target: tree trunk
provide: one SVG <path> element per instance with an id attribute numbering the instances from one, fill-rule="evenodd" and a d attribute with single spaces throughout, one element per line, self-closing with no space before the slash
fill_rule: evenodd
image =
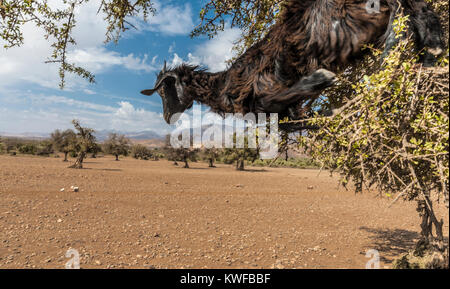
<path id="1" fill-rule="evenodd" d="M 64 152 L 64 158 L 63 162 L 68 162 L 68 152 Z"/>
<path id="2" fill-rule="evenodd" d="M 240 171 L 244 171 L 244 160 L 239 160 L 237 161 L 236 170 Z"/>
<path id="3" fill-rule="evenodd" d="M 188 161 L 188 160 L 187 156 L 184 156 L 183 159 L 183 161 L 185 164 L 184 168 L 189 168 Z"/>
<path id="4" fill-rule="evenodd" d="M 81 152 L 78 157 L 74 165 L 73 165 L 68 168 L 81 169 L 83 168 L 83 161 L 86 155 L 86 153 L 85 152 Z"/>
<path id="5" fill-rule="evenodd" d="M 116 161 L 119 161 L 119 155 L 118 154 L 114 155 L 116 156 Z"/>
<path id="6" fill-rule="evenodd" d="M 214 168 L 215 167 L 214 162 L 214 161 L 211 157 L 209 160 L 209 166 L 210 168 Z"/>
<path id="7" fill-rule="evenodd" d="M 427 195 L 424 200 L 419 200 L 418 203 L 417 210 L 421 218 L 421 238 L 416 246 L 415 254 L 420 256 L 427 250 L 431 250 L 433 253 L 433 260 L 426 267 L 433 268 L 448 269 L 449 253 L 448 243 L 444 242 L 443 229 L 444 220 L 438 221 L 438 220 L 434 212 L 432 202 Z M 433 226 L 434 228 L 436 237 L 433 236 Z"/>
<path id="8" fill-rule="evenodd" d="M 433 206 L 431 201 L 429 197 L 425 197 L 425 200 L 419 200 L 417 210 L 421 218 L 421 230 L 422 230 L 421 234 L 424 239 L 431 242 L 435 240 L 442 243 L 444 239 L 443 234 L 443 220 L 438 221 L 434 213 Z M 433 225 L 434 225 L 436 236 L 436 238 L 433 237 Z"/>

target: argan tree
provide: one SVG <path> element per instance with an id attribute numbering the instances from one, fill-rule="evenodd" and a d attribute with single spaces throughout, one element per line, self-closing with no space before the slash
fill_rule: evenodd
<path id="1" fill-rule="evenodd" d="M 59 152 L 64 153 L 64 162 L 68 162 L 68 154 L 74 149 L 73 146 L 74 142 L 75 144 L 76 135 L 74 131 L 69 129 L 64 131 L 56 130 L 52 133 L 51 134 L 51 140 L 53 147 L 53 149 Z"/>
<path id="2" fill-rule="evenodd" d="M 131 156 L 136 159 L 144 160 L 148 160 L 153 157 L 153 155 L 150 149 L 143 145 L 139 144 L 134 144 L 136 145 L 131 146 Z"/>
<path id="3" fill-rule="evenodd" d="M 102 147 L 100 144 L 96 143 L 95 143 L 93 147 L 90 149 L 89 153 L 91 153 L 91 158 L 97 158 L 97 155 L 102 152 L 103 152 Z"/>
<path id="4" fill-rule="evenodd" d="M 166 135 L 163 150 L 165 157 L 167 160 L 172 161 L 175 166 L 178 166 L 175 155 L 175 150 L 172 146 L 170 142 L 170 135 Z"/>
<path id="5" fill-rule="evenodd" d="M 51 140 L 42 140 L 44 141 L 40 141 L 37 146 L 37 150 L 36 154 L 39 156 L 47 156 L 47 157 L 54 153 L 53 145 Z"/>
<path id="6" fill-rule="evenodd" d="M 0 136 L 0 154 L 4 154 L 6 151 L 6 146 L 3 142 Z"/>
<path id="7" fill-rule="evenodd" d="M 103 150 L 105 153 L 114 155 L 116 157 L 116 161 L 119 161 L 119 157 L 120 155 L 127 156 L 129 152 L 130 146 L 130 142 L 128 138 L 127 138 L 123 135 L 119 135 L 115 133 L 111 133 L 108 138 L 104 143 L 103 146 Z"/>
<path id="8" fill-rule="evenodd" d="M 204 159 L 208 161 L 208 164 L 210 168 L 214 168 L 216 167 L 214 163 L 216 163 L 215 162 L 219 156 L 219 150 L 215 148 L 204 148 L 202 151 L 202 155 Z"/>
<path id="9" fill-rule="evenodd" d="M 83 162 L 86 157 L 87 153 L 94 148 L 96 143 L 96 139 L 94 135 L 93 136 L 94 130 L 89 128 L 82 127 L 78 120 L 73 120 L 72 122 L 75 128 L 76 132 L 76 137 L 73 141 L 72 145 L 73 151 L 77 153 L 77 157 L 76 161 L 74 165 L 70 166 L 70 168 L 81 169 L 83 168 Z"/>
<path id="10" fill-rule="evenodd" d="M 243 144 L 244 144 L 243 148 L 226 148 L 223 150 L 222 157 L 223 161 L 230 164 L 236 162 L 236 170 L 241 171 L 245 171 L 245 161 L 253 162 L 259 158 L 259 153 L 258 149 L 254 148 L 250 148 L 248 138 L 245 135 Z M 237 139 L 236 134 L 235 133 L 233 137 L 235 145 Z"/>
<path id="11" fill-rule="evenodd" d="M 184 162 L 184 168 L 189 168 L 189 161 L 194 162 L 197 160 L 198 149 L 186 148 L 177 148 L 179 149 L 175 149 L 175 160 Z"/>
<path id="12" fill-rule="evenodd" d="M 189 168 L 189 161 L 196 161 L 199 150 L 191 147 L 189 148 L 176 148 L 172 147 L 171 143 L 170 142 L 170 135 L 167 135 L 165 141 L 164 149 L 164 153 L 167 159 L 174 162 L 174 165 L 178 165 L 178 162 L 184 162 L 184 168 Z M 191 142 L 192 144 L 192 139 Z"/>
<path id="13" fill-rule="evenodd" d="M 437 201 L 449 206 L 449 78 L 448 57 L 441 60 L 442 67 L 426 68 L 416 62 L 417 56 L 412 53 L 412 40 L 403 36 L 409 18 L 399 16 L 395 23 L 395 29 L 399 42 L 388 57 L 381 64 L 378 60 L 379 52 L 375 51 L 374 58 L 368 60 L 357 69 L 364 72 L 359 80 L 352 83 L 350 87 L 345 85 L 328 93 L 327 97 L 332 99 L 335 94 L 345 97 L 343 106 L 335 110 L 335 115 L 328 117 L 316 116 L 307 122 L 320 128 L 316 131 L 310 131 L 308 136 L 304 138 L 304 143 L 316 160 L 322 162 L 323 166 L 341 174 L 343 185 L 354 184 L 357 191 L 374 188 L 382 194 L 392 198 L 394 202 L 400 199 L 417 202 L 417 209 L 421 218 L 421 238 L 416 249 L 412 254 L 416 256 L 432 256 L 426 264 L 414 263 L 407 255 L 395 264 L 402 268 L 413 268 L 417 267 L 436 268 L 448 267 L 448 247 L 443 234 L 443 220 L 436 215 L 433 203 Z M 349 92 L 343 95 L 342 90 Z"/>
<path id="14" fill-rule="evenodd" d="M 200 24 L 192 31 L 191 36 L 193 37 L 202 35 L 206 35 L 211 38 L 215 37 L 220 31 L 224 31 L 227 25 L 238 28 L 243 32 L 241 37 L 236 44 L 234 48 L 238 56 L 248 48 L 264 37 L 266 33 L 275 22 L 283 8 L 283 3 L 286 0 L 208 0 L 200 12 Z"/>

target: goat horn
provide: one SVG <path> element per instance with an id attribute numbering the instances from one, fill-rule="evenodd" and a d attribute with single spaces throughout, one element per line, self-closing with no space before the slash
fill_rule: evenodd
<path id="1" fill-rule="evenodd" d="M 161 86 L 164 81 L 169 77 L 173 77 L 178 81 L 179 78 L 178 75 L 172 72 L 168 72 L 170 73 L 166 73 L 157 83 L 153 89 L 150 89 L 141 91 L 141 95 L 142 94 L 149 96 L 153 95 Z"/>
<path id="2" fill-rule="evenodd" d="M 177 81 L 178 79 L 179 78 L 177 74 L 172 72 L 167 72 L 169 73 L 165 73 L 161 79 L 159 80 L 154 89 L 159 89 L 159 88 L 162 84 L 168 77 L 172 77 L 176 79 Z"/>
<path id="3" fill-rule="evenodd" d="M 164 66 L 162 72 L 163 74 L 166 73 L 167 67 L 167 63 L 168 62 L 164 61 Z"/>

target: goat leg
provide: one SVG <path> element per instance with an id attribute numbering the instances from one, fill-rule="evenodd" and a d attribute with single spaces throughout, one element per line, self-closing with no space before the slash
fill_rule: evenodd
<path id="1" fill-rule="evenodd" d="M 332 72 L 325 69 L 319 69 L 308 76 L 302 78 L 299 82 L 289 89 L 290 91 L 294 91 L 303 95 L 317 95 L 321 93 L 325 89 L 333 85 L 336 81 L 336 75 Z"/>
<path id="2" fill-rule="evenodd" d="M 298 82 L 284 92 L 267 94 L 259 99 L 259 103 L 257 105 L 257 111 L 262 111 L 266 112 L 279 113 L 286 111 L 291 105 L 300 101 L 307 101 L 316 98 L 325 89 L 333 85 L 336 81 L 336 75 L 332 72 L 325 69 L 318 69 L 313 73 L 300 79 Z"/>
<path id="3" fill-rule="evenodd" d="M 394 46 L 397 45 L 400 39 L 398 38 L 397 37 L 395 32 L 393 28 L 394 22 L 398 14 L 401 13 L 402 9 L 398 1 L 399 0 L 387 1 L 390 8 L 390 16 L 389 23 L 385 36 L 385 48 L 381 56 L 382 61 L 383 60 L 387 57 Z M 403 38 L 406 35 L 402 35 Z"/>

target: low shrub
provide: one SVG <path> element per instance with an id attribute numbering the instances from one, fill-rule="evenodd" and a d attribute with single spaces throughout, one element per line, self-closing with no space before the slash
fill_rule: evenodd
<path id="1" fill-rule="evenodd" d="M 147 160 L 151 159 L 153 156 L 153 154 L 151 150 L 145 146 L 138 144 L 137 145 L 133 145 L 131 148 L 131 156 L 136 159 Z"/>

